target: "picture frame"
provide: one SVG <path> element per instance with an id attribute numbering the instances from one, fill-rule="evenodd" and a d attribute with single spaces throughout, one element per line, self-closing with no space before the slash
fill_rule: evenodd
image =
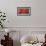
<path id="1" fill-rule="evenodd" d="M 31 7 L 17 7 L 17 16 L 31 16 Z"/>

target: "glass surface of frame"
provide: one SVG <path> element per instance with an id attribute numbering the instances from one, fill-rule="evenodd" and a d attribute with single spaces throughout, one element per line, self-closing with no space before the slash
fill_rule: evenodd
<path id="1" fill-rule="evenodd" d="M 30 16 L 31 14 L 31 7 L 17 7 L 17 16 Z"/>

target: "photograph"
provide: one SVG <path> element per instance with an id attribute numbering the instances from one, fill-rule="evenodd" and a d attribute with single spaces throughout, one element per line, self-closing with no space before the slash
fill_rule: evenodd
<path id="1" fill-rule="evenodd" d="M 17 16 L 31 16 L 31 7 L 17 7 Z"/>

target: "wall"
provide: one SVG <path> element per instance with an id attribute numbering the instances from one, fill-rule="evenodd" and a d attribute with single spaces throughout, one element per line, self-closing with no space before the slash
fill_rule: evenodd
<path id="1" fill-rule="evenodd" d="M 33 1 L 29 0 L 25 2 L 22 2 L 22 0 L 17 0 L 19 1 L 15 0 L 0 0 L 0 9 L 5 12 L 6 12 L 7 17 L 8 21 L 5 26 L 8 27 L 9 30 L 9 28 L 13 30 L 12 31 L 14 30 L 17 31 L 21 31 L 20 34 L 21 32 L 20 36 L 26 33 L 27 35 L 28 31 L 30 34 L 31 31 L 46 31 L 46 7 L 45 3 L 46 5 L 46 0 L 42 1 L 44 0 L 31 0 Z M 28 6 L 32 7 L 31 10 L 32 8 L 31 12 L 32 10 L 32 15 L 30 16 L 17 16 L 17 7 L 20 6 Z M 30 3 L 31 1 L 32 3 L 33 4 Z M 25 33 L 22 32 L 24 31 Z M 23 3 L 24 3 L 24 4 L 23 5 Z M 12 27 L 13 27 L 13 28 L 12 29 Z M 26 31 L 27 32 L 25 32 L 25 31 Z M 45 33 L 46 33 L 46 32 L 45 32 Z"/>
<path id="2" fill-rule="evenodd" d="M 29 0 L 24 2 L 21 0 L 0 0 L 0 8 L 1 10 L 6 12 L 7 17 L 8 21 L 6 25 L 8 27 L 46 27 L 46 6 L 45 3 L 46 5 L 46 0 L 42 1 L 44 0 Z M 31 10 L 32 8 L 31 12 L 32 10 L 32 15 L 30 16 L 17 16 L 17 7 L 20 6 L 28 6 L 32 7 Z M 31 2 L 32 2 L 32 3 L 31 4 Z"/>

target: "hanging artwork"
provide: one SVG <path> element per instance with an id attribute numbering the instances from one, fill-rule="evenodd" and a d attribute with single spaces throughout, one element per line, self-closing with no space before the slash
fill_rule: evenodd
<path id="1" fill-rule="evenodd" d="M 17 7 L 17 16 L 30 16 L 31 14 L 31 7 Z"/>

